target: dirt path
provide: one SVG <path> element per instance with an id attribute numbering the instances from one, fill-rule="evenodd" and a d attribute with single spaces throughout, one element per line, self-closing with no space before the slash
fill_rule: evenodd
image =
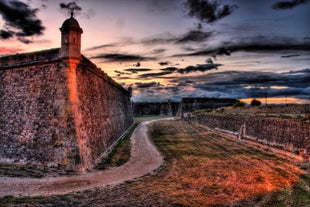
<path id="1" fill-rule="evenodd" d="M 154 145 L 150 141 L 147 135 L 147 125 L 154 121 L 156 120 L 141 123 L 135 130 L 131 138 L 131 156 L 128 162 L 121 166 L 101 171 L 90 172 L 82 175 L 67 177 L 54 177 L 37 179 L 33 178 L 22 178 L 0 177 L 0 197 L 8 195 L 15 195 L 32 196 L 41 195 L 64 194 L 71 192 L 84 190 L 96 187 L 102 187 L 110 185 L 116 185 L 135 178 L 140 177 L 149 173 L 160 167 L 163 163 L 163 158 Z"/>

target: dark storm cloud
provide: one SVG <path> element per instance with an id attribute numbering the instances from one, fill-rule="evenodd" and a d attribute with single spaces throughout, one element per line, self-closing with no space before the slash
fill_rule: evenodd
<path id="1" fill-rule="evenodd" d="M 169 34 L 162 34 L 142 40 L 142 43 L 147 45 L 164 44 L 178 44 L 197 43 L 204 42 L 214 35 L 212 31 L 191 30 L 184 34 L 176 36 L 174 36 L 168 33 Z"/>
<path id="2" fill-rule="evenodd" d="M 161 48 L 157 49 L 154 49 L 152 52 L 152 53 L 157 55 L 160 54 L 164 53 L 166 50 L 167 49 Z"/>
<path id="3" fill-rule="evenodd" d="M 31 41 L 25 38 L 37 35 L 42 35 L 45 28 L 42 24 L 41 20 L 38 19 L 36 15 L 39 10 L 30 8 L 28 5 L 18 0 L 13 0 L 9 1 L 0 1 L 0 13 L 4 21 L 4 28 L 0 32 L 0 38 L 7 39 L 11 38 L 15 36 L 19 40 L 27 44 L 31 42 Z"/>
<path id="4" fill-rule="evenodd" d="M 214 57 L 215 59 L 217 55 L 229 55 L 233 52 L 241 51 L 250 52 L 256 52 L 283 51 L 292 50 L 299 51 L 297 50 L 304 51 L 310 51 L 310 41 L 304 41 L 302 43 L 293 38 L 284 36 L 277 36 L 269 35 L 271 36 L 261 35 L 256 35 L 254 36 L 250 36 L 248 37 L 244 36 L 238 37 L 234 37 L 229 41 L 222 42 L 221 44 L 216 47 L 211 48 L 206 45 L 195 50 L 192 50 L 195 48 L 183 48 L 185 52 L 180 54 L 173 55 L 172 57 L 198 56 L 210 55 Z M 243 33 L 247 34 L 245 30 Z"/>
<path id="5" fill-rule="evenodd" d="M 0 38 L 3 39 L 8 39 L 14 36 L 14 32 L 9 30 L 8 31 L 2 30 L 0 30 Z"/>
<path id="6" fill-rule="evenodd" d="M 159 78 L 159 77 L 173 73 L 174 72 L 168 71 L 163 71 L 165 72 L 150 73 L 143 74 L 139 75 L 139 78 Z"/>
<path id="7" fill-rule="evenodd" d="M 144 44 L 148 45 L 165 44 L 172 43 L 176 41 L 176 37 L 175 37 L 169 33 L 164 33 L 166 34 L 161 34 L 147 38 L 146 38 L 141 41 L 143 45 Z"/>
<path id="8" fill-rule="evenodd" d="M 205 32 L 198 30 L 193 30 L 176 39 L 176 43 L 178 44 L 182 44 L 190 42 L 201 42 L 205 41 L 210 38 L 213 34 L 212 32 Z"/>
<path id="9" fill-rule="evenodd" d="M 233 52 L 236 51 L 271 51 L 290 50 L 310 50 L 310 44 L 244 44 L 246 45 L 241 45 L 229 46 L 225 48 Z"/>
<path id="10" fill-rule="evenodd" d="M 124 47 L 126 46 L 138 44 L 138 42 L 137 42 L 131 38 L 129 37 L 123 37 L 125 38 L 121 38 L 118 42 L 115 42 L 107 44 L 103 44 L 101 45 L 95 46 L 85 49 L 85 51 L 89 51 L 103 49 L 117 47 Z"/>
<path id="11" fill-rule="evenodd" d="M 278 10 L 287 9 L 291 9 L 299 5 L 309 3 L 310 1 L 310 0 L 293 0 L 289 1 L 280 1 L 274 4 L 273 4 L 272 8 Z"/>
<path id="12" fill-rule="evenodd" d="M 222 64 L 215 64 L 211 63 L 213 64 L 199 64 L 195 66 L 189 66 L 183 69 L 178 69 L 177 72 L 181 74 L 186 74 L 199 71 L 199 72 L 203 72 L 211 70 L 218 69 L 219 66 L 222 66 Z"/>
<path id="13" fill-rule="evenodd" d="M 219 20 L 220 19 L 225 17 L 231 14 L 237 7 L 238 6 L 234 5 L 226 4 L 222 5 L 221 1 L 215 0 L 214 1 L 208 0 L 187 0 L 185 4 L 185 5 L 188 10 L 187 14 L 188 16 L 197 18 L 200 21 L 206 23 L 213 23 Z"/>
<path id="14" fill-rule="evenodd" d="M 155 60 L 155 58 L 150 57 L 146 57 L 138 55 L 120 54 L 116 53 L 112 53 L 110 54 L 100 54 L 92 57 L 91 59 L 103 59 L 107 61 L 108 62 L 123 62 L 140 61 L 144 61 Z"/>
<path id="15" fill-rule="evenodd" d="M 252 30 L 253 29 L 249 28 L 245 25 L 243 29 L 241 27 L 240 29 L 234 28 L 236 30 L 240 33 L 242 33 L 242 35 L 238 35 L 231 38 L 230 41 L 226 41 L 225 44 L 232 45 L 253 45 L 257 44 L 266 45 L 289 45 L 300 44 L 300 43 L 297 37 L 287 36 L 279 34 L 278 35 L 274 35 L 268 34 L 270 35 L 264 34 L 251 34 Z M 253 31 L 255 28 L 254 26 Z M 263 29 L 263 27 L 260 28 Z"/>
<path id="16" fill-rule="evenodd" d="M 230 51 L 226 50 L 228 49 L 222 48 L 216 48 L 214 49 L 205 49 L 196 51 L 191 53 L 179 54 L 174 55 L 171 57 L 177 57 L 194 56 L 198 56 L 213 55 L 215 58 L 217 54 L 218 55 L 223 55 L 225 54 L 230 55 Z M 226 52 L 221 52 L 223 51 L 228 51 Z"/>
<path id="17" fill-rule="evenodd" d="M 193 52 L 199 50 L 196 48 L 194 48 L 190 46 L 185 46 L 180 48 L 182 48 L 182 50 L 189 52 Z"/>
<path id="18" fill-rule="evenodd" d="M 131 73 L 122 72 L 122 71 L 115 70 L 114 72 L 120 75 L 131 75 Z"/>
<path id="19" fill-rule="evenodd" d="M 124 71 L 127 71 L 132 73 L 145 72 L 150 71 L 153 69 L 145 68 L 127 68 L 129 69 L 124 69 Z"/>
<path id="20" fill-rule="evenodd" d="M 165 71 L 174 72 L 178 70 L 178 68 L 174 67 L 169 67 L 165 68 L 159 70 Z"/>
<path id="21" fill-rule="evenodd" d="M 303 69 L 305 70 L 293 71 L 286 73 L 259 72 L 249 71 L 228 71 L 208 74 L 197 77 L 185 77 L 176 79 L 172 82 L 183 83 L 189 80 L 195 83 L 191 84 L 194 88 L 203 90 L 209 93 L 214 93 L 221 94 L 221 96 L 235 98 L 258 97 L 264 97 L 266 91 L 269 97 L 286 96 L 291 96 L 309 99 L 310 91 L 310 69 Z"/>
<path id="22" fill-rule="evenodd" d="M 162 76 L 168 75 L 173 73 L 186 74 L 196 72 L 203 72 L 211 70 L 215 70 L 218 69 L 219 66 L 222 66 L 222 64 L 199 64 L 195 66 L 188 66 L 185 68 L 167 67 L 168 68 L 159 69 L 164 72 L 150 73 L 142 74 L 138 77 L 141 78 L 153 78 L 157 77 L 158 78 Z"/>
<path id="23" fill-rule="evenodd" d="M 172 64 L 168 61 L 164 62 L 159 62 L 158 64 L 161 66 L 166 66 L 170 64 Z"/>
<path id="24" fill-rule="evenodd" d="M 288 58 L 301 56 L 298 54 L 293 54 L 291 55 L 284 55 L 280 57 L 282 58 Z"/>
<path id="25" fill-rule="evenodd" d="M 211 55 L 215 57 L 218 55 L 229 55 L 233 52 L 241 51 L 250 52 L 254 52 L 275 51 L 294 50 L 298 50 L 309 51 L 310 49 L 310 44 L 280 44 L 255 44 L 242 43 L 238 44 L 232 45 L 227 45 L 224 47 L 215 48 L 211 49 L 205 49 L 190 53 L 180 54 L 173 55 L 172 57 L 176 57 L 195 56 L 200 56 Z"/>
<path id="26" fill-rule="evenodd" d="M 149 88 L 154 86 L 158 86 L 159 84 L 156 82 L 154 82 L 142 83 L 139 82 L 134 84 L 138 87 L 136 88 Z"/>

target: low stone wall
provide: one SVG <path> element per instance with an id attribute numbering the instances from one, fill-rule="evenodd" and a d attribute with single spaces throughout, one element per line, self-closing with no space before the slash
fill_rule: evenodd
<path id="1" fill-rule="evenodd" d="M 135 117 L 144 116 L 174 116 L 178 113 L 177 112 L 179 106 L 179 102 L 134 102 L 133 105 L 133 113 Z"/>
<path id="2" fill-rule="evenodd" d="M 287 150 L 293 152 L 310 153 L 310 122 L 290 119 L 259 117 L 248 116 L 226 115 L 202 114 L 191 117 L 192 121 L 200 124 L 205 125 L 211 128 L 218 128 L 238 133 L 242 125 L 245 124 L 246 128 L 246 135 L 253 138 L 262 143 Z"/>

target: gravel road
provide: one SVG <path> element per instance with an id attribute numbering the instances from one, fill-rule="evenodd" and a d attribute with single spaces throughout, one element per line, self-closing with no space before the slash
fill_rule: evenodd
<path id="1" fill-rule="evenodd" d="M 66 177 L 48 177 L 36 179 L 37 178 L 22 178 L 0 177 L 0 197 L 8 195 L 15 195 L 30 196 L 47 195 L 64 194 L 76 191 L 80 191 L 92 188 L 120 184 L 126 181 L 134 179 L 150 173 L 160 167 L 163 163 L 163 158 L 154 145 L 150 141 L 147 135 L 147 125 L 156 120 L 148 121 L 140 123 L 133 133 L 131 139 L 131 156 L 128 162 L 121 166 L 107 169 L 108 170 L 89 172 L 81 175 Z"/>

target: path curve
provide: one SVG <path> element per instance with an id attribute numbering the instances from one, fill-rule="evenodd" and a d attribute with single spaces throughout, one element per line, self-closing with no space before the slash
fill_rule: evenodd
<path id="1" fill-rule="evenodd" d="M 155 121 L 159 121 L 164 119 L 155 120 L 143 122 L 137 126 L 131 137 L 131 155 L 128 162 L 121 166 L 107 169 L 108 170 L 89 172 L 81 175 L 66 177 L 68 176 L 58 177 L 50 177 L 35 179 L 37 178 L 22 178 L 0 177 L 0 197 L 8 195 L 17 195 L 28 196 L 47 195 L 64 194 L 77 191 L 80 191 L 96 187 L 102 187 L 110 185 L 116 185 L 150 173 L 160 167 L 163 163 L 163 157 L 154 145 L 150 141 L 147 135 L 147 125 Z"/>

